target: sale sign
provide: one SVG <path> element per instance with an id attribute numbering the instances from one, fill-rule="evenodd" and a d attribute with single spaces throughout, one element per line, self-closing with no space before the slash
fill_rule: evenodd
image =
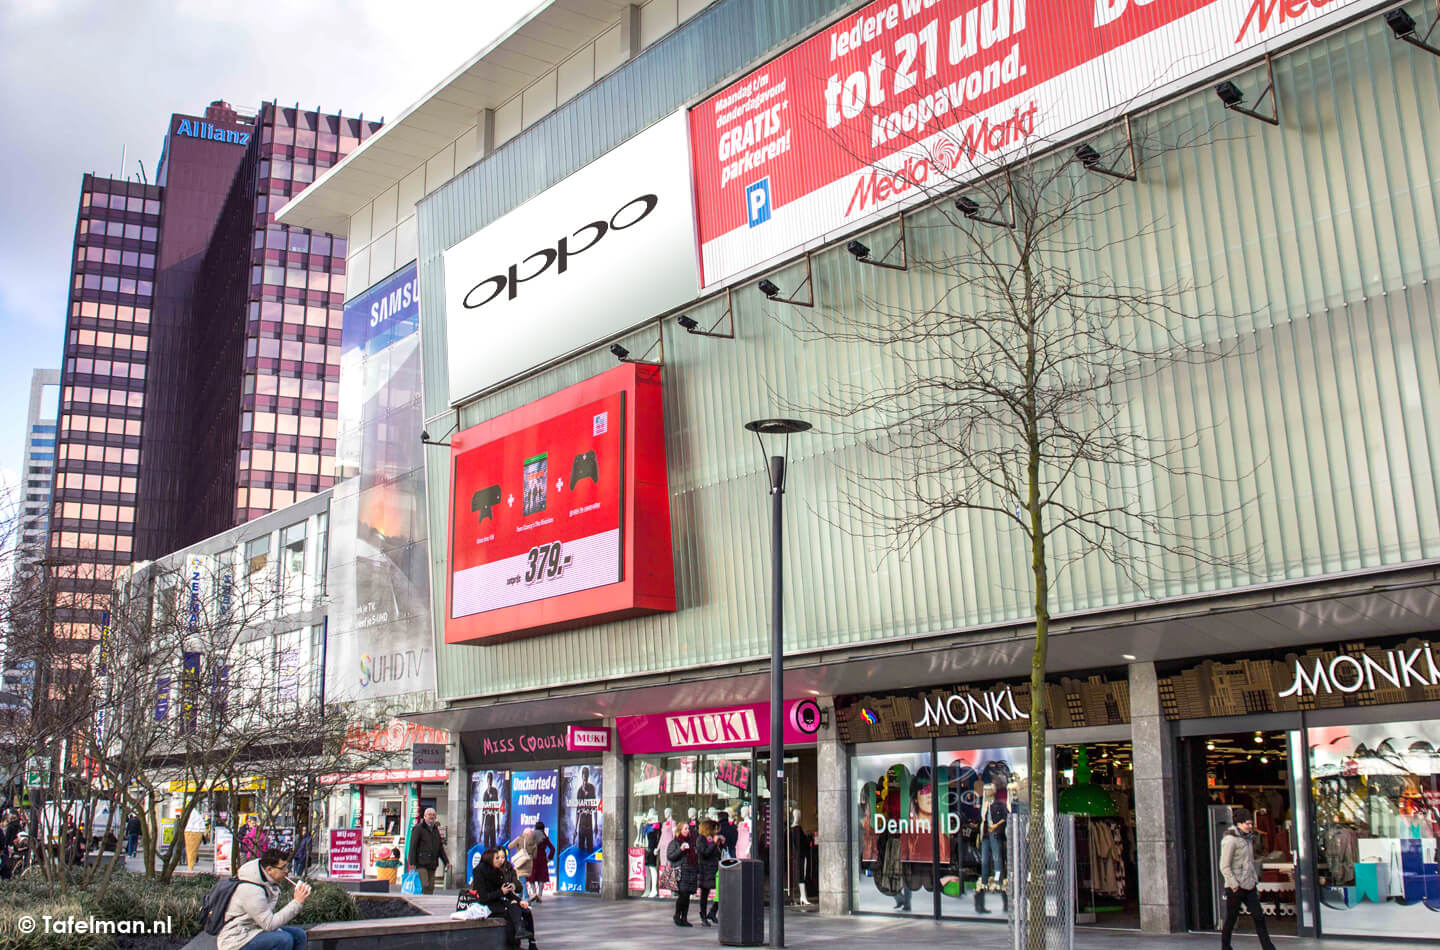
<path id="1" fill-rule="evenodd" d="M 988 173 L 1024 154 L 1034 153 L 1243 62 L 1278 41 L 1289 42 L 1377 3 L 1373 0 L 877 0 L 853 12 L 699 104 L 689 114 L 703 286 L 720 284 L 776 259 Z"/>
<path id="2" fill-rule="evenodd" d="M 628 363 L 456 433 L 451 441 L 452 487 L 445 637 L 447 642 L 492 642 L 675 609 L 673 561 L 664 439 L 661 367 Z"/>
<path id="3" fill-rule="evenodd" d="M 621 573 L 622 470 L 624 443 L 623 393 L 616 393 L 458 455 L 455 462 L 453 594 L 451 616 L 457 618 L 617 582 Z"/>
<path id="4" fill-rule="evenodd" d="M 329 831 L 329 844 L 328 875 L 331 880 L 361 880 L 363 876 L 364 852 L 361 828 L 336 828 Z"/>

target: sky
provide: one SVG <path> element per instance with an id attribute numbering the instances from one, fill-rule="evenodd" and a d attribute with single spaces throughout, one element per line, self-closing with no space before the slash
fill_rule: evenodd
<path id="1" fill-rule="evenodd" d="M 212 99 L 223 98 L 242 111 L 254 111 L 262 101 L 386 118 L 397 115 L 538 4 L 537 0 L 145 0 L 0 0 L 0 258 L 0 469 L 0 485 L 14 480 L 21 465 L 31 369 L 60 366 L 71 252 L 82 176 L 87 172 L 119 176 L 123 152 L 126 174 L 138 174 L 138 159 L 152 179 L 171 113 L 198 114 Z"/>

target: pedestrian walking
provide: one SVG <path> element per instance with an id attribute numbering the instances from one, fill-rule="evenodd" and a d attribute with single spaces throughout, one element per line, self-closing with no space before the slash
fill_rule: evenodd
<path id="1" fill-rule="evenodd" d="M 450 864 L 444 841 L 437 824 L 437 811 L 433 808 L 427 808 L 412 830 L 408 844 L 407 866 L 417 870 L 421 880 L 423 894 L 434 894 L 435 874 L 439 864 L 443 862 L 448 868 Z"/>
<path id="2" fill-rule="evenodd" d="M 679 927 L 693 927 L 688 920 L 688 912 L 691 895 L 696 891 L 699 877 L 699 857 L 691 837 L 688 823 L 678 823 L 672 840 L 667 850 L 667 859 L 674 868 L 676 898 L 674 922 Z"/>
<path id="3" fill-rule="evenodd" d="M 1254 822 L 1251 813 L 1246 808 L 1234 808 L 1232 815 L 1232 825 L 1222 837 L 1219 867 L 1224 883 L 1225 913 L 1221 937 L 1221 950 L 1232 950 L 1232 935 L 1242 907 L 1249 909 L 1263 950 L 1276 950 L 1271 940 L 1258 896 L 1258 877 L 1253 845 Z"/>
<path id="4" fill-rule="evenodd" d="M 131 814 L 127 820 L 125 828 L 126 838 L 126 857 L 136 856 L 138 844 L 141 834 L 141 823 L 138 814 Z"/>
<path id="5" fill-rule="evenodd" d="M 246 820 L 246 824 L 241 840 L 241 857 L 248 860 L 258 859 L 270 846 L 268 835 L 261 828 L 256 815 L 250 815 Z"/>
<path id="6" fill-rule="evenodd" d="M 530 882 L 534 889 L 534 902 L 542 902 L 545 885 L 550 882 L 549 863 L 555 855 L 555 848 L 548 836 L 548 832 L 543 821 L 537 821 L 533 827 L 535 848 L 530 875 Z"/>
<path id="7" fill-rule="evenodd" d="M 304 950 L 308 941 L 305 930 L 289 924 L 300 912 L 311 891 L 310 886 L 302 881 L 295 885 L 293 899 L 277 911 L 281 883 L 285 881 L 290 871 L 290 862 L 286 852 L 276 849 L 267 849 L 256 859 L 242 865 L 237 874 L 239 883 L 232 894 L 224 914 L 225 923 L 216 938 L 217 950 Z"/>
<path id="8" fill-rule="evenodd" d="M 725 842 L 716 823 L 706 820 L 699 823 L 699 835 L 695 845 L 697 857 L 697 884 L 700 897 L 700 919 L 703 926 L 708 927 L 717 922 L 719 904 L 710 905 L 710 894 L 715 891 L 720 859 L 725 846 Z"/>
<path id="9" fill-rule="evenodd" d="M 517 884 L 507 879 L 508 860 L 504 848 L 493 848 L 484 851 L 470 884 L 479 902 L 489 907 L 492 915 L 506 922 L 507 944 L 511 947 L 519 947 L 522 940 L 529 940 L 529 950 L 537 950 L 534 932 L 534 922 L 530 903 L 521 897 Z"/>
<path id="10" fill-rule="evenodd" d="M 527 829 L 506 845 L 507 850 L 511 853 L 511 862 L 516 873 L 522 897 L 532 901 L 535 897 L 531 891 L 530 878 L 536 852 L 535 834 L 533 829 Z"/>

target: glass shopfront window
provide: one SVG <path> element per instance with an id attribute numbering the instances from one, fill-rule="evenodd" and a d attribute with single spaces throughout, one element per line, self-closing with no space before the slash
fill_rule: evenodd
<path id="1" fill-rule="evenodd" d="M 1028 771 L 1024 746 L 977 749 L 942 748 L 933 762 L 928 751 L 907 743 L 891 752 L 881 751 L 852 757 L 852 786 L 855 791 L 858 859 L 854 864 L 854 911 L 933 915 L 935 889 L 941 893 L 941 912 L 946 916 L 1006 919 L 1006 845 L 1011 814 L 1028 812 Z"/>
<path id="2" fill-rule="evenodd" d="M 1310 728 L 1307 735 L 1323 932 L 1332 935 L 1376 935 L 1413 938 L 1434 938 L 1440 907 L 1440 876 L 1436 846 L 1440 825 L 1440 720 Z"/>
<path id="3" fill-rule="evenodd" d="M 1028 814 L 1029 777 L 1026 749 L 1022 746 L 973 750 L 940 750 L 938 778 L 942 792 L 938 804 L 941 827 L 939 865 L 942 912 L 945 916 L 1006 918 L 1008 914 L 1007 887 L 1007 847 L 1014 814 Z"/>
<path id="4" fill-rule="evenodd" d="M 752 759 L 751 750 L 747 749 L 701 754 L 632 757 L 630 764 L 630 811 L 633 827 L 629 881 L 630 893 L 646 896 L 673 897 L 665 854 L 679 824 L 714 818 L 722 810 L 737 827 L 736 857 L 761 857 L 758 847 L 764 836 L 763 821 L 753 813 L 755 800 L 769 792 Z"/>

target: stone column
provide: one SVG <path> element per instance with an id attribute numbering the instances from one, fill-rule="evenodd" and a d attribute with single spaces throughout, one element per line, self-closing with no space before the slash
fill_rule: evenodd
<path id="1" fill-rule="evenodd" d="M 1145 933 L 1174 933 L 1183 929 L 1184 913 L 1181 894 L 1178 800 L 1174 770 L 1174 747 L 1171 723 L 1163 717 L 1154 663 L 1130 663 L 1129 672 L 1137 853 L 1141 926 Z"/>
<path id="2" fill-rule="evenodd" d="M 620 753 L 613 720 L 607 720 L 605 725 L 610 732 L 611 749 L 602 755 L 602 832 L 603 854 L 601 889 L 601 898 L 608 900 L 619 900 L 628 897 L 627 877 L 628 873 L 629 822 L 628 805 L 629 782 L 624 758 Z"/>
<path id="3" fill-rule="evenodd" d="M 819 697 L 818 701 L 822 709 L 825 722 L 817 736 L 817 766 L 819 889 L 818 902 L 821 915 L 844 915 L 850 913 L 850 889 L 849 860 L 848 754 L 845 745 L 839 738 L 833 697 Z"/>
<path id="4" fill-rule="evenodd" d="M 468 773 L 463 746 L 460 741 L 458 732 L 452 730 L 447 755 L 449 766 L 449 776 L 447 784 L 447 832 L 446 849 L 451 861 L 447 868 L 449 886 L 458 889 L 464 888 L 468 882 L 469 870 L 466 857 L 469 816 L 469 790 Z"/>

